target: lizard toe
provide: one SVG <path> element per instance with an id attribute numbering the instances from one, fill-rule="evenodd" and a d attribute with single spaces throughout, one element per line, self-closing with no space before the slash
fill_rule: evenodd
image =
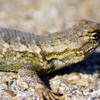
<path id="1" fill-rule="evenodd" d="M 39 89 L 37 90 L 39 95 L 41 99 L 39 100 L 65 100 L 64 96 L 59 94 L 55 93 L 47 88 L 43 89 Z"/>

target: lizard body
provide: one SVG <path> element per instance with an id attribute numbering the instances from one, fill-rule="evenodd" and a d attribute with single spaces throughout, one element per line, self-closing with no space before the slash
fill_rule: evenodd
<path id="1" fill-rule="evenodd" d="M 3 71 L 10 71 L 19 72 L 20 75 L 22 71 L 26 76 L 25 72 L 23 72 L 25 68 L 25 71 L 30 70 L 30 69 L 24 67 L 24 69 L 22 68 L 21 67 L 25 65 L 30 64 L 32 65 L 31 68 L 34 72 L 36 76 L 33 80 L 34 81 L 37 76 L 35 72 L 39 72 L 40 75 L 52 72 L 61 68 L 81 61 L 85 59 L 95 50 L 99 43 L 100 33 L 100 24 L 95 22 L 85 20 L 81 20 L 71 28 L 68 29 L 64 31 L 56 32 L 52 34 L 49 34 L 45 36 L 35 35 L 31 33 L 22 32 L 17 30 L 7 29 L 1 28 L 0 31 L 0 70 Z M 39 82 L 43 84 L 38 77 L 37 80 L 36 82 L 39 83 Z M 44 85 L 42 85 L 43 87 L 44 89 Z"/>

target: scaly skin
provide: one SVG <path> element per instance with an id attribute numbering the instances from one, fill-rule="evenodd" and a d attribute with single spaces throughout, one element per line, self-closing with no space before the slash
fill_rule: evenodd
<path id="1" fill-rule="evenodd" d="M 95 50 L 99 43 L 100 33 L 100 23 L 98 23 L 86 20 L 81 20 L 71 28 L 67 29 L 68 30 L 58 32 L 44 36 L 35 35 L 31 33 L 22 32 L 17 30 L 7 29 L 1 28 L 0 31 L 0 70 L 3 71 L 11 71 L 18 72 L 19 77 L 24 81 L 26 82 L 30 80 L 30 81 L 34 83 L 34 86 L 36 86 L 36 90 L 37 90 L 41 98 L 41 100 L 45 99 L 45 98 L 49 100 L 50 99 L 54 100 L 62 99 L 62 97 L 56 96 L 51 90 L 47 89 L 36 73 L 36 72 L 40 74 L 40 75 L 44 74 L 49 73 L 62 68 L 81 61 L 85 59 L 91 54 L 92 54 L 94 50 Z M 26 83 L 29 84 L 31 83 Z M 35 84 L 37 83 L 38 85 Z"/>

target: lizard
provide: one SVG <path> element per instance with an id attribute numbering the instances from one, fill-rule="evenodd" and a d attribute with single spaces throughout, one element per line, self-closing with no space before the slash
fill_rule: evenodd
<path id="1" fill-rule="evenodd" d="M 99 44 L 100 36 L 100 23 L 95 22 L 93 21 L 82 19 L 83 20 L 79 20 L 78 23 L 77 23 L 71 27 L 65 30 L 46 35 L 36 35 L 32 33 L 19 31 L 19 30 L 14 29 L 0 28 L 0 71 L 4 71 L 17 72 L 20 78 L 28 84 L 30 85 L 32 84 L 35 89 L 39 94 L 40 96 L 40 100 L 58 100 L 63 99 L 62 96 L 58 95 L 51 90 L 47 88 L 42 81 L 39 76 L 41 75 L 45 75 L 61 68 L 70 66 L 72 64 L 83 61 L 84 60 L 92 54 Z"/>

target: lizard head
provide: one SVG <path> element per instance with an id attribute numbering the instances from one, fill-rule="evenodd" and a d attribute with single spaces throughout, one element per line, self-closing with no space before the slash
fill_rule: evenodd
<path id="1" fill-rule="evenodd" d="M 83 45 L 82 46 L 79 50 L 81 49 L 82 50 L 83 48 L 85 55 L 89 56 L 87 55 L 90 55 L 92 53 L 94 53 L 92 52 L 96 49 L 100 42 L 100 23 L 95 22 L 93 21 L 85 20 L 81 20 L 74 26 L 74 30 L 76 30 L 77 34 L 78 34 L 80 39 L 82 40 L 80 41 L 84 41 Z"/>
<path id="2" fill-rule="evenodd" d="M 56 70 L 61 68 L 65 66 L 68 66 L 75 63 L 82 61 L 87 58 L 90 54 L 92 54 L 98 45 L 99 45 L 100 41 L 100 23 L 92 22 L 94 21 L 85 20 L 81 20 L 72 27 L 66 30 L 58 32 L 56 32 L 51 35 L 51 34 L 41 39 L 39 38 L 37 43 L 40 48 L 42 48 L 42 49 L 41 53 L 48 65 L 50 64 L 51 65 L 47 68 L 49 69 Z M 52 69 L 53 67 L 55 69 Z M 52 65 L 52 68 L 51 67 Z"/>

